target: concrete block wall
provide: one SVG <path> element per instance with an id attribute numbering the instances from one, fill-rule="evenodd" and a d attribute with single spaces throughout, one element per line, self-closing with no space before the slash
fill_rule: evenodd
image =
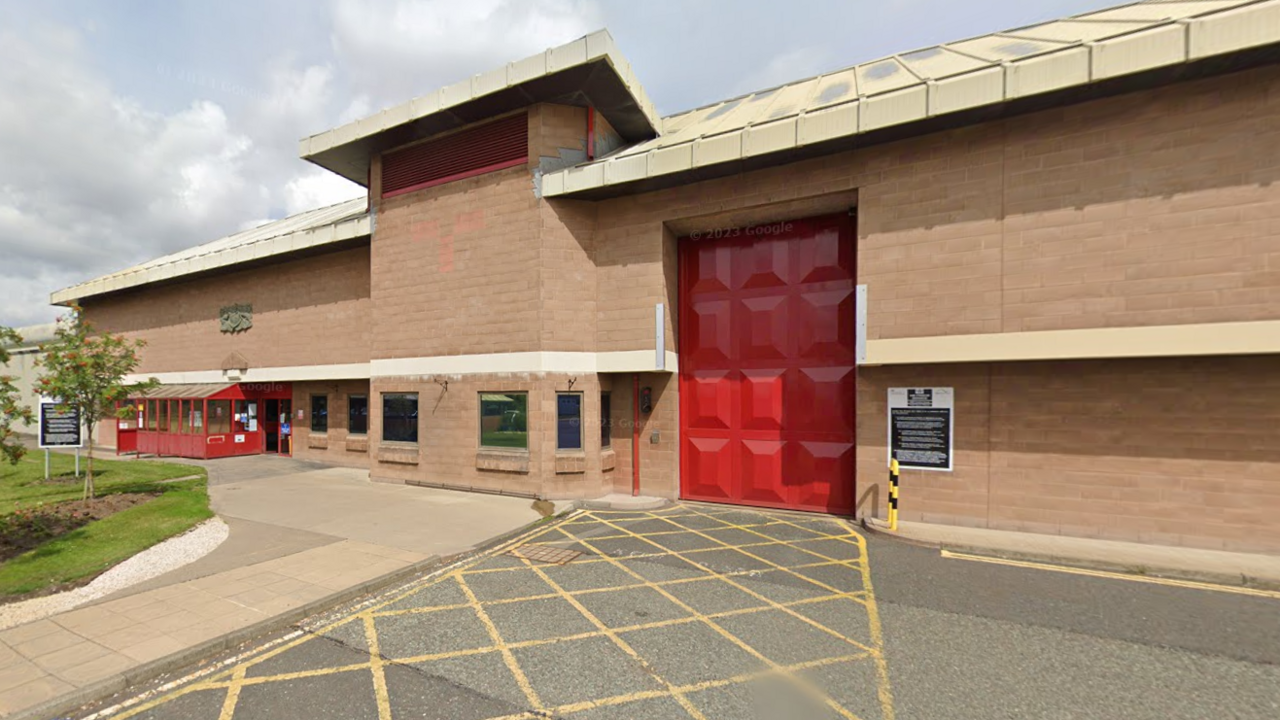
<path id="1" fill-rule="evenodd" d="M 669 189 L 601 201 L 597 218 L 601 348 L 624 349 L 640 345 L 649 334 L 634 321 L 663 297 L 662 246 L 666 232 L 693 229 L 699 218 L 752 218 L 751 222 L 802 217 L 800 206 L 817 197 L 856 193 L 859 216 L 859 276 L 868 286 L 870 339 L 1063 329 L 1280 319 L 1280 124 L 1280 69 L 1271 66 L 1206 80 L 1179 84 Z"/>
<path id="2" fill-rule="evenodd" d="M 138 373 L 154 373 L 221 369 L 222 360 L 235 352 L 243 356 L 252 368 L 368 363 L 373 336 L 369 247 L 357 248 L 133 291 L 85 303 L 86 316 L 98 329 L 145 341 Z M 239 334 L 221 333 L 219 308 L 240 303 L 253 304 L 253 328 Z"/>
<path id="3" fill-rule="evenodd" d="M 367 468 L 370 464 L 369 433 L 351 435 L 349 425 L 349 399 L 352 394 L 370 396 L 370 384 L 368 380 L 341 380 L 317 382 L 296 382 L 292 384 L 293 396 L 292 400 L 293 458 L 343 466 Z M 327 395 L 328 420 L 326 433 L 313 433 L 311 429 L 312 395 Z"/>
<path id="4" fill-rule="evenodd" d="M 575 375 L 540 373 L 503 374 L 496 373 L 423 377 L 377 378 L 372 383 L 370 437 L 371 477 L 376 480 L 440 486 L 556 499 L 597 496 L 609 491 L 616 469 L 604 471 L 599 427 L 601 383 L 594 374 Z M 528 394 L 528 449 L 522 450 L 480 448 L 480 394 L 522 392 Z M 419 420 L 419 442 L 415 445 L 382 442 L 382 395 L 391 392 L 413 392 L 418 394 Z M 558 391 L 583 394 L 583 451 L 556 450 L 556 398 Z"/>
<path id="5" fill-rule="evenodd" d="M 377 359 L 539 350 L 540 339 L 541 250 L 539 240 L 539 215 L 527 167 L 516 167 L 381 200 L 372 242 L 372 356 Z"/>
<path id="6" fill-rule="evenodd" d="M 1233 357 L 1077 361 L 863 368 L 858 385 L 858 490 L 861 514 L 885 515 L 887 388 L 908 386 L 946 386 L 955 387 L 955 471 L 950 473 L 907 470 L 901 478 L 901 518 L 910 520 L 1239 551 L 1280 553 L 1280 447 L 1274 430 L 1280 426 L 1280 365 L 1271 357 Z"/>

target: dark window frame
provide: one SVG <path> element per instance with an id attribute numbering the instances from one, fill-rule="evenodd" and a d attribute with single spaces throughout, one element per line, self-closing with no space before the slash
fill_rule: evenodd
<path id="1" fill-rule="evenodd" d="M 478 433 L 477 437 L 478 447 L 485 450 L 503 450 L 517 452 L 529 452 L 529 427 L 528 418 L 529 392 L 524 390 L 512 391 L 480 391 L 477 396 L 478 400 L 477 416 L 478 420 Z M 509 419 L 503 414 L 495 417 L 501 418 L 498 422 L 500 426 L 507 426 L 509 432 L 517 433 L 524 432 L 524 446 L 489 444 L 485 444 L 486 424 L 486 417 L 493 419 L 494 415 L 485 416 L 485 402 L 483 398 L 488 395 L 502 395 L 511 397 L 512 399 L 523 398 L 523 415 L 519 408 L 512 408 L 513 414 Z M 522 421 L 523 431 L 518 427 Z"/>
<path id="2" fill-rule="evenodd" d="M 363 393 L 355 393 L 347 395 L 348 403 L 348 434 L 353 435 L 366 436 L 368 433 L 368 395 Z M 357 404 L 353 401 L 357 398 L 361 400 L 363 405 L 363 412 L 358 415 L 354 412 Z"/>
<path id="3" fill-rule="evenodd" d="M 582 392 L 556 392 L 556 451 L 576 453 L 584 451 L 583 414 L 584 399 Z M 566 435 L 566 429 L 574 426 L 575 416 L 562 417 L 562 412 L 565 408 L 561 400 L 571 398 L 576 400 L 576 445 L 565 445 Z"/>
<path id="4" fill-rule="evenodd" d="M 310 395 L 310 431 L 316 433 L 327 433 L 328 429 L 328 393 L 314 393 Z M 321 401 L 321 407 L 317 410 L 317 400 Z"/>
<path id="5" fill-rule="evenodd" d="M 383 392 L 381 396 L 382 426 L 382 441 L 389 443 L 416 444 L 419 442 L 419 392 Z M 412 410 L 403 415 L 388 416 L 388 408 L 399 403 L 388 403 L 389 400 L 399 401 L 412 399 Z M 394 436 L 388 436 L 391 430 L 395 431 Z M 407 404 L 404 409 L 409 410 Z"/>
<path id="6" fill-rule="evenodd" d="M 601 439 L 601 449 L 611 449 L 612 420 L 611 409 L 612 404 L 610 391 L 601 391 L 600 397 Z"/>

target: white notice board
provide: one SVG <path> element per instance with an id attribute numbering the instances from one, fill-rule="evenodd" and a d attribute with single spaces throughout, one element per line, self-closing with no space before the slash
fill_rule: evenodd
<path id="1" fill-rule="evenodd" d="M 929 388 L 889 388 L 888 393 L 888 462 L 896 457 L 901 468 L 949 472 L 953 470 L 954 442 L 954 387 L 933 387 Z"/>

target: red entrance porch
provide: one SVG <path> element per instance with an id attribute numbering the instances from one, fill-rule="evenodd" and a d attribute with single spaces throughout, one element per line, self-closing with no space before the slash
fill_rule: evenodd
<path id="1" fill-rule="evenodd" d="M 140 454 L 204 459 L 265 453 L 292 454 L 292 383 L 219 383 L 206 384 L 164 385 L 131 402 L 139 411 L 137 422 L 120 421 L 118 445 L 135 445 Z M 136 432 L 136 443 L 123 435 Z"/>

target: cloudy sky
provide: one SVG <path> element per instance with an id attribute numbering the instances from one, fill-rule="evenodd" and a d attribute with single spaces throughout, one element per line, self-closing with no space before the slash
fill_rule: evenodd
<path id="1" fill-rule="evenodd" d="M 360 189 L 297 158 L 298 139 L 608 26 L 661 113 L 666 114 L 897 52 L 1118 4 L 1118 0 L 648 0 L 185 0 L 176 1 L 0 0 L 0 324 L 18 326 L 50 321 L 57 311 L 46 304 L 51 291 L 286 215 L 354 197 Z"/>

